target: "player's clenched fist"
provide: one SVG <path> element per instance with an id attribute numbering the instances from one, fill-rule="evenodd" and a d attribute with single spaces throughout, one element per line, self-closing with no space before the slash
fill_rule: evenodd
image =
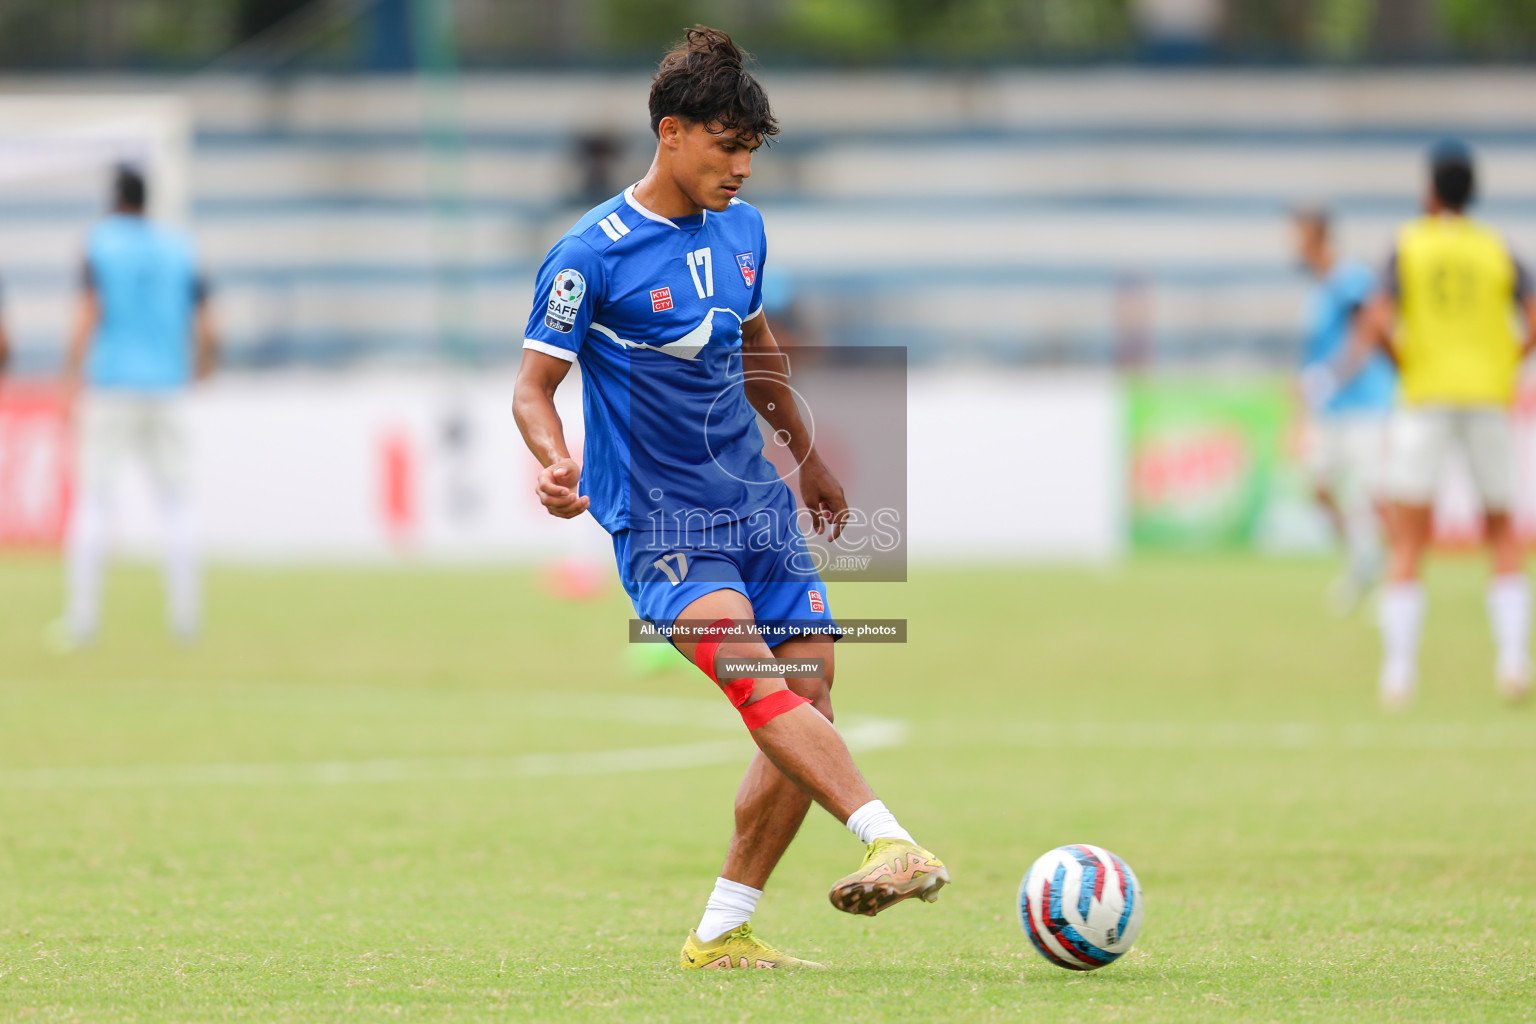
<path id="1" fill-rule="evenodd" d="M 557 460 L 540 471 L 536 492 L 540 501 L 552 515 L 563 518 L 574 518 L 587 510 L 591 500 L 576 491 L 582 469 L 574 460 L 567 458 Z"/>

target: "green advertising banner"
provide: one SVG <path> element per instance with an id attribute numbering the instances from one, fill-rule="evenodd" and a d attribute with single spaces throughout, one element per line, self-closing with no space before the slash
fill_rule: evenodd
<path id="1" fill-rule="evenodd" d="M 1184 549 L 1252 546 L 1256 542 L 1280 463 L 1282 443 L 1290 413 L 1290 400 L 1283 381 L 1273 380 L 1144 379 L 1128 382 L 1129 488 L 1132 544 L 1142 549 Z"/>

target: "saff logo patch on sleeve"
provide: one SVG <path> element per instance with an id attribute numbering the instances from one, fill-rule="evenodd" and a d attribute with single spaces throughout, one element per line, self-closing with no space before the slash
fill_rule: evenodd
<path id="1" fill-rule="evenodd" d="M 649 291 L 653 307 L 653 312 L 661 312 L 674 308 L 669 286 Z"/>
<path id="2" fill-rule="evenodd" d="M 586 291 L 586 284 L 583 276 L 575 269 L 566 269 L 557 273 L 546 310 L 545 324 L 548 328 L 563 333 L 569 333 L 573 330 L 579 308 Z"/>
<path id="3" fill-rule="evenodd" d="M 821 593 L 813 589 L 808 591 L 809 602 L 811 611 L 817 613 L 823 613 L 825 610 L 825 605 Z"/>
<path id="4" fill-rule="evenodd" d="M 755 285 L 756 270 L 753 252 L 737 253 L 735 257 L 746 286 L 751 289 Z"/>

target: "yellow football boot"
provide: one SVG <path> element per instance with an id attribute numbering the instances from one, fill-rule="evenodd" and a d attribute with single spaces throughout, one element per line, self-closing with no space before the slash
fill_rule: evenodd
<path id="1" fill-rule="evenodd" d="M 690 932 L 680 955 L 680 966 L 685 969 L 747 969 L 820 970 L 825 969 L 822 964 L 789 956 L 764 943 L 753 934 L 749 921 L 707 943 L 700 941 L 696 932 Z"/>
<path id="2" fill-rule="evenodd" d="M 848 913 L 873 916 L 893 905 L 914 896 L 931 903 L 937 899 L 938 890 L 950 881 L 950 874 L 944 864 L 929 851 L 908 841 L 890 838 L 880 838 L 869 844 L 866 858 L 858 870 L 835 883 L 829 893 L 829 900 L 835 908 Z"/>

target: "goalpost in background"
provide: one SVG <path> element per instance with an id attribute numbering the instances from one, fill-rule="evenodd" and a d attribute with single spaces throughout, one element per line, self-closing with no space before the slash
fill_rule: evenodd
<path id="1" fill-rule="evenodd" d="M 122 163 L 142 169 L 150 181 L 150 214 L 168 222 L 186 225 L 191 211 L 189 174 L 190 116 L 183 99 L 163 96 L 105 96 L 83 95 L 0 96 L 0 312 L 12 345 L 11 373 L 0 385 L 0 547 L 51 547 L 60 541 L 66 523 L 71 476 L 71 455 L 61 401 L 50 380 L 61 362 L 78 282 L 80 253 L 88 226 L 105 212 L 113 168 Z"/>
<path id="2" fill-rule="evenodd" d="M 174 96 L 16 95 L 0 98 L 0 184 L 4 185 L 8 205 L 37 199 L 56 201 L 75 199 L 103 203 L 103 173 L 121 162 L 141 167 L 156 185 L 150 199 L 150 213 L 161 219 L 185 225 L 190 211 L 189 173 L 190 117 L 185 100 Z"/>

